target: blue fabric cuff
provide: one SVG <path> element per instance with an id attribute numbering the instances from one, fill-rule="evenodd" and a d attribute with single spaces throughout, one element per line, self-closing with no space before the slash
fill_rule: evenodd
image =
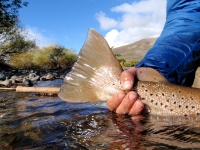
<path id="1" fill-rule="evenodd" d="M 167 3 L 167 17 L 165 25 L 160 37 L 157 40 L 152 48 L 148 52 L 142 60 L 140 61 L 136 67 L 151 67 L 155 69 L 161 73 L 167 80 L 173 83 L 182 85 L 191 86 L 193 82 L 194 76 L 200 60 L 200 0 L 168 0 Z"/>

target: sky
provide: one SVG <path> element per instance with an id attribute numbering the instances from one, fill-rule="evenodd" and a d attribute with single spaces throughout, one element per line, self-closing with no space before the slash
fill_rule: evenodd
<path id="1" fill-rule="evenodd" d="M 111 48 L 112 47 L 117 47 L 129 44 L 144 38 L 158 37 L 162 30 L 165 22 L 166 14 L 166 0 L 56 0 L 25 0 L 30 3 L 28 6 L 20 9 L 19 17 L 20 17 L 21 26 L 26 29 L 27 36 L 36 40 L 37 45 L 41 47 L 52 45 L 56 44 L 75 51 L 79 52 L 84 43 L 86 39 L 89 28 L 93 28 L 103 36 L 104 36 Z"/>

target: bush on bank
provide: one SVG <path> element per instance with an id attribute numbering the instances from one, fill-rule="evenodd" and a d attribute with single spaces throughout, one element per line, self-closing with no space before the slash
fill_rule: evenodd
<path id="1" fill-rule="evenodd" d="M 125 66 L 123 67 L 134 67 L 138 64 L 141 59 L 131 59 L 133 60 L 125 61 L 123 65 Z"/>
<path id="2" fill-rule="evenodd" d="M 9 62 L 12 67 L 19 69 L 30 69 L 34 67 L 32 66 L 34 66 L 32 61 L 34 56 L 34 53 L 32 52 L 23 52 L 25 53 L 21 53 L 13 55 L 12 55 Z"/>
<path id="3" fill-rule="evenodd" d="M 69 67 L 71 67 L 76 60 L 77 58 L 77 54 L 70 50 L 60 46 L 56 45 L 51 45 L 51 46 L 40 48 L 30 51 L 18 54 L 11 56 L 10 60 L 10 64 L 17 69 L 63 69 Z"/>

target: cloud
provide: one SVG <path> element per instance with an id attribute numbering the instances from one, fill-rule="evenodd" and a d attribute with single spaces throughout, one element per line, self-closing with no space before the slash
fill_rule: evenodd
<path id="1" fill-rule="evenodd" d="M 114 27 L 117 26 L 118 22 L 111 18 L 107 17 L 105 13 L 101 12 L 97 13 L 96 17 L 97 15 L 97 20 L 99 21 L 101 29 L 102 29 L 106 30 Z"/>
<path id="2" fill-rule="evenodd" d="M 25 31 L 26 35 L 28 39 L 35 40 L 37 45 L 37 46 L 42 47 L 48 46 L 53 44 L 54 43 L 55 43 L 53 39 L 53 38 L 48 37 L 44 35 L 45 33 L 45 31 L 40 31 L 39 29 L 31 27 L 27 27 Z"/>
<path id="3" fill-rule="evenodd" d="M 113 46 L 116 47 L 128 44 L 144 38 L 154 37 L 158 37 L 160 34 L 163 28 L 166 16 L 166 1 L 164 0 L 140 0 L 138 1 L 134 1 L 131 3 L 124 3 L 118 6 L 111 8 L 111 13 L 117 14 L 117 19 L 113 18 L 107 17 L 108 15 L 103 12 L 98 13 L 98 15 L 97 19 L 100 24 L 101 29 L 107 31 L 107 33 L 105 37 L 111 47 Z"/>

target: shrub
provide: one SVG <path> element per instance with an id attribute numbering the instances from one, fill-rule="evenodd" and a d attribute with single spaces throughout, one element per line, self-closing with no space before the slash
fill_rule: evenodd
<path id="1" fill-rule="evenodd" d="M 71 51 L 67 50 L 69 51 L 65 51 L 63 56 L 61 57 L 60 58 L 59 63 L 61 67 L 61 68 L 72 67 L 72 66 L 77 59 L 77 55 Z"/>
<path id="2" fill-rule="evenodd" d="M 67 67 L 70 67 L 75 61 L 77 57 L 77 55 L 71 51 L 60 46 L 54 45 L 52 46 L 50 46 L 42 48 L 43 49 L 38 49 L 35 55 L 34 56 L 33 61 L 34 65 L 41 69 L 59 69 Z"/>
<path id="3" fill-rule="evenodd" d="M 123 56 L 120 54 L 115 54 L 116 58 L 117 57 Z"/>
<path id="4" fill-rule="evenodd" d="M 11 56 L 10 61 L 11 66 L 12 66 L 18 69 L 31 69 L 35 68 L 40 69 L 61 69 L 69 67 L 71 67 L 76 60 L 77 58 L 77 54 L 76 54 L 70 50 L 67 49 L 63 47 L 57 45 L 53 45 L 51 46 L 46 47 L 39 49 L 35 49 L 37 50 L 22 53 Z"/>
<path id="5" fill-rule="evenodd" d="M 36 50 L 33 58 L 33 63 L 37 68 L 42 69 L 47 69 L 51 68 L 50 56 L 51 52 L 52 54 L 51 49 L 45 48 L 44 49 L 40 49 Z"/>
<path id="6" fill-rule="evenodd" d="M 124 65 L 124 63 L 127 62 L 123 59 L 118 59 L 118 61 L 119 61 L 122 68 L 126 67 Z"/>
<path id="7" fill-rule="evenodd" d="M 141 59 L 134 59 L 124 62 L 124 67 L 132 67 L 136 66 Z"/>
<path id="8" fill-rule="evenodd" d="M 19 69 L 29 69 L 34 67 L 32 62 L 34 54 L 33 52 L 23 52 L 25 53 L 16 54 L 12 56 L 11 57 L 9 62 L 11 66 L 12 66 Z"/>

